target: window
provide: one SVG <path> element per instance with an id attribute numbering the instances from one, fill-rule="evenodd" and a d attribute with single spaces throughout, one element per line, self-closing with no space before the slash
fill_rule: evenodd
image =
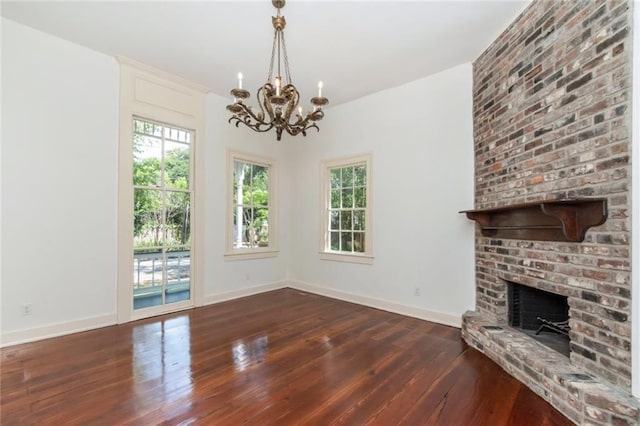
<path id="1" fill-rule="evenodd" d="M 361 263 L 371 263 L 372 259 L 371 204 L 371 154 L 358 156 L 322 163 L 322 190 L 323 198 L 321 251 L 323 259 L 347 261 Z"/>
<path id="2" fill-rule="evenodd" d="M 276 193 L 275 189 L 276 173 L 276 166 L 273 160 L 235 152 L 230 152 L 228 157 L 229 179 L 230 184 L 229 221 L 227 244 L 227 255 L 229 259 L 236 258 L 255 258 L 273 256 L 277 255 L 276 232 Z"/>

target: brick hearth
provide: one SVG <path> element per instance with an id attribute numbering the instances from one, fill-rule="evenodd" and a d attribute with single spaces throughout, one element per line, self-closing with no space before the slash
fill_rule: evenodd
<path id="1" fill-rule="evenodd" d="M 631 378 L 630 188 L 631 68 L 631 20 L 633 3 L 629 1 L 534 1 L 474 63 L 475 209 L 484 209 L 543 200 L 597 197 L 606 198 L 609 212 L 606 223 L 589 229 L 582 243 L 489 238 L 476 231 L 476 310 L 464 315 L 463 336 L 467 342 L 482 351 L 577 423 L 609 424 L 618 422 L 640 424 L 640 401 L 630 396 Z M 507 325 L 507 280 L 568 297 L 571 357 L 566 358 Z"/>

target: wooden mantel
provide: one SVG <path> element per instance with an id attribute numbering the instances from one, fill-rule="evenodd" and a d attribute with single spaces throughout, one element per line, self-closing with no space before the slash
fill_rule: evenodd
<path id="1" fill-rule="evenodd" d="M 587 230 L 591 227 L 603 224 L 607 218 L 607 201 L 604 197 L 583 199 L 554 200 L 526 203 L 494 208 L 462 211 L 468 218 L 477 222 L 481 228 L 482 235 L 486 237 L 514 239 L 548 241 L 583 242 Z"/>

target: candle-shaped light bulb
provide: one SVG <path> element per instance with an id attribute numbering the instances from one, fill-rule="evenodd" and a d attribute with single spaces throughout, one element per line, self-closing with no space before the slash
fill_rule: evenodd
<path id="1" fill-rule="evenodd" d="M 238 88 L 241 89 L 242 89 L 242 86 L 243 76 L 241 72 L 239 72 L 237 76 L 238 80 Z"/>
<path id="2" fill-rule="evenodd" d="M 301 118 L 302 116 L 302 108 L 300 105 L 298 108 L 298 113 Z"/>
<path id="3" fill-rule="evenodd" d="M 275 80 L 276 90 L 276 96 L 280 96 L 281 79 L 278 75 Z"/>
<path id="4" fill-rule="evenodd" d="M 322 93 L 323 83 L 324 82 L 320 81 L 318 83 L 318 97 L 322 97 Z"/>

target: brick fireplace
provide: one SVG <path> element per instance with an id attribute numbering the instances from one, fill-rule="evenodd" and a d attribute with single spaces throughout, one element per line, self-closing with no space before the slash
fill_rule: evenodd
<path id="1" fill-rule="evenodd" d="M 609 210 L 605 223 L 588 229 L 582 241 L 541 241 L 534 238 L 487 236 L 476 230 L 476 310 L 464 314 L 462 335 L 469 344 L 486 354 L 576 423 L 607 424 L 640 424 L 640 402 L 630 395 L 631 379 L 630 185 L 631 73 L 631 1 L 534 1 L 474 63 L 475 209 L 488 209 L 553 200 L 605 198 Z M 569 308 L 569 356 L 562 355 L 508 324 L 508 282 L 566 297 Z"/>

